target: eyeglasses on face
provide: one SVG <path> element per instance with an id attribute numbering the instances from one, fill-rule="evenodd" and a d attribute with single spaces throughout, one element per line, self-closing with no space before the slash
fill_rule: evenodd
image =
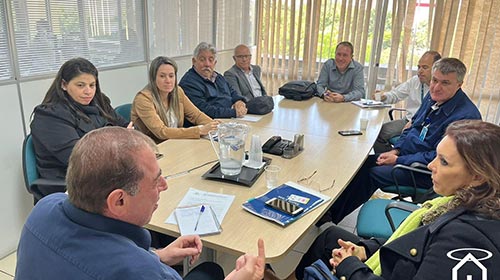
<path id="1" fill-rule="evenodd" d="M 249 59 L 253 56 L 251 54 L 249 55 L 236 55 L 235 57 L 238 59 Z"/>

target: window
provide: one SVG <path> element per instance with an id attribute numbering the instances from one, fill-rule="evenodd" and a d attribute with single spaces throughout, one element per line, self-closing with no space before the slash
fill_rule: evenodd
<path id="1" fill-rule="evenodd" d="M 218 50 L 232 49 L 239 44 L 254 44 L 256 13 L 256 0 L 214 0 L 210 1 L 204 0 L 148 0 L 149 34 L 151 59 L 159 55 L 172 57 L 188 55 L 192 55 L 194 48 L 202 41 L 214 44 Z"/>
<path id="2" fill-rule="evenodd" d="M 242 0 L 236 1 L 237 0 L 230 1 L 218 0 L 217 3 L 217 41 L 216 45 L 218 49 L 231 49 L 240 44 L 244 44 L 253 45 L 254 41 L 255 17 L 256 7 L 255 1 Z"/>
<path id="3" fill-rule="evenodd" d="M 80 56 L 88 59 L 97 66 L 111 66 L 140 61 L 144 61 L 143 28 L 143 21 L 142 0 L 121 0 L 117 1 L 105 0 L 98 1 L 94 0 L 11 0 L 12 18 L 15 27 L 14 34 L 21 77 L 26 77 L 56 72 L 62 63 L 73 57 Z"/>
<path id="4" fill-rule="evenodd" d="M 0 4 L 0 81 L 5 80 L 12 78 L 12 70 L 11 65 L 8 45 L 7 30 L 7 23 L 4 11 L 5 11 L 5 1 L 1 1 Z"/>
<path id="5" fill-rule="evenodd" d="M 213 5 L 212 1 L 186 0 L 153 0 L 148 2 L 149 28 L 151 59 L 161 55 L 169 57 L 187 55 L 191 55 L 194 49 L 202 41 L 213 43 Z"/>

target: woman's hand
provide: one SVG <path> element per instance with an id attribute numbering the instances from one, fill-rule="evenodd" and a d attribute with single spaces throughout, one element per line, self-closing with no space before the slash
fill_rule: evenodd
<path id="1" fill-rule="evenodd" d="M 200 136 L 202 136 L 207 135 L 209 131 L 216 130 L 218 125 L 221 122 L 217 121 L 213 121 L 204 125 L 199 126 Z"/>
<path id="2" fill-rule="evenodd" d="M 338 266 L 344 259 L 350 256 L 355 256 L 361 261 L 365 261 L 367 258 L 365 248 L 362 246 L 355 245 L 354 243 L 340 239 L 339 238 L 338 243 L 341 247 L 337 249 L 332 250 L 332 257 L 330 260 L 330 264 L 334 267 Z"/>
<path id="3" fill-rule="evenodd" d="M 127 129 L 135 129 L 133 125 L 133 124 L 132 120 L 131 123 L 130 121 L 127 127 Z"/>

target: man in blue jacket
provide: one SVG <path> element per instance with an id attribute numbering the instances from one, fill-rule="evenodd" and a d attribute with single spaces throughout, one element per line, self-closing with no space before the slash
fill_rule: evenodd
<path id="1" fill-rule="evenodd" d="M 193 67 L 187 71 L 179 82 L 179 86 L 183 89 L 189 98 L 199 109 L 212 118 L 223 118 L 242 117 L 248 112 L 244 101 L 244 97 L 238 94 L 229 84 L 223 76 L 215 71 L 215 66 L 217 62 L 215 46 L 202 41 L 195 49 L 192 60 Z"/>
<path id="2" fill-rule="evenodd" d="M 436 155 L 436 146 L 442 138 L 447 127 L 451 122 L 462 119 L 481 119 L 480 112 L 463 91 L 461 87 L 466 71 L 466 66 L 459 60 L 455 58 L 443 58 L 434 63 L 432 70 L 432 78 L 430 84 L 430 94 L 425 97 L 421 106 L 412 119 L 412 126 L 405 130 L 392 150 L 381 154 L 369 156 L 351 182 L 329 210 L 333 222 L 338 223 L 347 215 L 369 199 L 375 190 L 382 187 L 394 185 L 394 180 L 391 172 L 395 164 L 401 164 L 408 165 L 417 162 L 427 165 Z M 413 185 L 410 174 L 406 171 L 396 170 L 394 174 L 399 185 Z M 415 179 L 418 186 L 422 188 L 432 188 L 432 180 L 429 175 L 415 174 Z M 324 217 L 323 221 L 329 219 Z"/>

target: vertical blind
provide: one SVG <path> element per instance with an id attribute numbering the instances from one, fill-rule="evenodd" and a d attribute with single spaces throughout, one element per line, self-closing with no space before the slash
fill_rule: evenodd
<path id="1" fill-rule="evenodd" d="M 137 0 L 122 0 L 116 1 L 102 0 L 10 0 L 14 30 L 15 45 L 19 67 L 20 77 L 25 77 L 55 72 L 65 60 L 78 56 L 85 57 L 91 61 L 97 66 L 108 66 L 144 60 L 143 27 L 143 15 L 141 1 Z"/>
<path id="2" fill-rule="evenodd" d="M 333 57 L 336 44 L 342 41 L 351 41 L 354 46 L 354 59 L 366 66 L 370 62 L 377 7 L 380 9 L 380 2 L 388 3 L 388 10 L 382 27 L 383 37 L 378 72 L 375 83 L 384 84 L 386 91 L 415 75 L 417 61 L 423 53 L 430 49 L 439 51 L 443 56 L 450 56 L 459 58 L 468 66 L 468 71 L 463 88 L 480 109 L 484 120 L 496 123 L 500 121 L 499 87 L 500 75 L 500 48 L 496 47 L 500 45 L 500 14 L 495 12 L 500 9 L 500 1 L 488 0 L 471 1 L 467 0 L 456 1 L 452 0 L 387 0 L 381 1 L 363 0 L 261 0 L 259 7 L 259 16 L 257 40 L 257 62 L 263 67 L 263 78 L 270 92 L 276 93 L 278 88 L 286 81 L 299 79 L 316 80 L 323 62 L 327 59 Z"/>
<path id="3" fill-rule="evenodd" d="M 213 1 L 191 0 L 154 0 L 148 1 L 149 31 L 151 57 L 161 56 L 171 56 L 190 55 L 198 43 L 202 41 L 213 42 L 213 27 L 214 21 L 213 16 L 214 6 Z"/>
<path id="4" fill-rule="evenodd" d="M 256 5 L 255 0 L 235 0 L 231 1 L 221 0 L 208 1 L 204 0 L 154 0 L 148 1 L 149 31 L 151 57 L 161 56 L 178 56 L 191 55 L 195 47 L 202 41 L 213 43 L 220 50 L 233 48 L 239 44 L 253 44 L 255 31 L 255 13 Z"/>

